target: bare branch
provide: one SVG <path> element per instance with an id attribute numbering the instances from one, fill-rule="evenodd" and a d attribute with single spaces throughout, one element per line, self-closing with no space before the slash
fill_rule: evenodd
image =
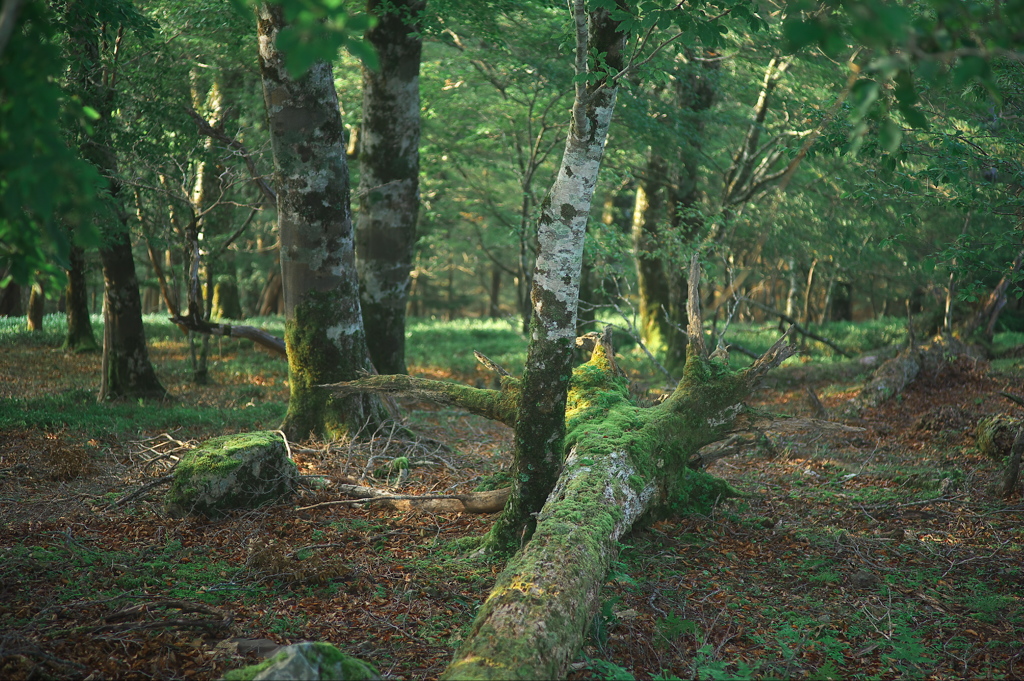
<path id="1" fill-rule="evenodd" d="M 178 315 L 170 318 L 172 322 L 180 326 L 196 332 L 212 335 L 247 339 L 282 357 L 287 357 L 286 346 L 283 340 L 263 330 L 256 327 L 241 325 L 233 325 L 212 323 L 191 315 L 182 316 Z"/>
<path id="2" fill-rule="evenodd" d="M 277 198 L 276 192 L 270 186 L 259 172 L 250 152 L 246 146 L 232 137 L 226 134 L 222 126 L 214 127 L 190 106 L 185 108 L 185 112 L 193 119 L 200 134 L 215 140 L 238 152 L 248 169 L 252 179 L 266 199 L 276 206 Z"/>
<path id="3" fill-rule="evenodd" d="M 797 354 L 798 350 L 796 346 L 792 341 L 792 335 L 793 327 L 791 326 L 782 337 L 744 372 L 744 379 L 750 391 L 758 387 L 768 372 L 777 367 L 785 360 Z"/>

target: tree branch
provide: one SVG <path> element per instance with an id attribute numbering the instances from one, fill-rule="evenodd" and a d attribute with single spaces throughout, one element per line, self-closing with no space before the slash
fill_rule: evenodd
<path id="1" fill-rule="evenodd" d="M 212 323 L 191 315 L 182 316 L 178 315 L 170 318 L 172 322 L 180 326 L 196 332 L 212 335 L 248 339 L 282 357 L 287 358 L 286 346 L 284 341 L 262 329 L 250 326 Z"/>
<path id="2" fill-rule="evenodd" d="M 518 402 L 518 381 L 510 376 L 501 376 L 501 390 L 475 388 L 455 383 L 402 375 L 371 375 L 356 380 L 320 386 L 335 395 L 344 396 L 363 392 L 401 394 L 431 401 L 438 404 L 460 407 L 474 414 L 512 426 L 515 422 L 516 407 Z"/>
<path id="3" fill-rule="evenodd" d="M 276 205 L 277 199 L 276 193 L 270 186 L 259 172 L 250 152 L 246 146 L 232 137 L 226 134 L 222 126 L 214 127 L 190 106 L 185 108 L 185 112 L 195 121 L 199 133 L 224 144 L 229 148 L 238 152 L 245 164 L 253 181 L 257 186 L 263 195 L 271 204 Z"/>

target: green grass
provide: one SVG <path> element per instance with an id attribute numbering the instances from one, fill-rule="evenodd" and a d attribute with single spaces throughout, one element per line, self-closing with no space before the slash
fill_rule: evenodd
<path id="1" fill-rule="evenodd" d="M 424 319 L 409 319 L 406 329 L 406 359 L 410 366 L 442 371 L 449 370 L 458 373 L 473 373 L 478 365 L 473 353 L 477 350 L 513 374 L 520 374 L 525 363 L 527 342 L 510 321 L 495 319 L 464 319 L 448 322 Z"/>
<path id="2" fill-rule="evenodd" d="M 91 437 L 136 435 L 141 433 L 164 432 L 179 428 L 210 433 L 249 431 L 277 427 L 283 418 L 286 404 L 271 402 L 252 402 L 252 406 L 232 408 L 217 406 L 208 407 L 150 401 L 122 402 L 103 404 L 97 403 L 95 390 L 80 389 L 57 395 L 51 395 L 35 399 L 0 399 L 0 428 L 38 428 L 44 430 L 66 428 L 80 431 Z"/>

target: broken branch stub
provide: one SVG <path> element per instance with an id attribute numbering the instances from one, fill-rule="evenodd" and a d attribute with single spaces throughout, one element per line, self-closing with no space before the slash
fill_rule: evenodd
<path id="1" fill-rule="evenodd" d="M 707 359 L 708 353 L 705 343 L 701 308 L 700 303 L 700 277 L 701 269 L 698 255 L 696 252 L 691 259 L 688 284 L 687 305 L 688 326 L 687 330 L 689 346 L 693 355 L 702 359 Z"/>

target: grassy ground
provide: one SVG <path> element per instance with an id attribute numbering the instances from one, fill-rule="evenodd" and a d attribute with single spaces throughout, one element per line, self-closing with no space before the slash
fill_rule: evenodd
<path id="1" fill-rule="evenodd" d="M 286 365 L 238 341 L 212 342 L 212 386 L 192 386 L 189 356 L 179 332 L 156 317 L 148 321 L 154 365 L 174 398 L 164 403 L 95 404 L 100 358 L 62 354 L 60 318 L 50 317 L 45 332 L 28 334 L 17 320 L 0 320 L 0 678 L 211 679 L 256 657 L 246 649 L 305 640 L 328 640 L 399 679 L 431 678 L 443 670 L 501 565 L 464 559 L 457 550 L 457 539 L 486 532 L 487 516 L 408 514 L 345 505 L 309 506 L 342 498 L 328 490 L 305 490 L 299 499 L 214 522 L 167 518 L 160 507 L 160 486 L 127 505 L 115 501 L 166 473 L 179 452 L 214 434 L 277 427 L 287 400 Z M 1021 502 L 991 496 L 1000 467 L 976 453 L 971 432 L 978 417 L 1011 410 L 998 391 L 1020 392 L 1020 361 L 1010 351 L 1021 339 L 1002 336 L 996 346 L 1006 357 L 991 364 L 964 360 L 937 376 L 923 376 L 906 394 L 852 424 L 860 431 L 768 429 L 758 445 L 711 468 L 747 495 L 703 516 L 663 521 L 631 535 L 602 594 L 602 607 L 572 678 L 1015 678 L 1024 674 Z M 295 456 L 304 472 L 408 492 L 468 491 L 507 465 L 509 429 L 450 409 L 405 401 L 406 416 L 416 431 L 448 443 L 454 451 L 398 440 L 387 430 L 362 441 L 292 443 Z M 826 328 L 825 335 L 865 356 L 841 362 L 816 345 L 781 369 L 758 397 L 759 406 L 777 412 L 810 415 L 805 389 L 813 386 L 827 407 L 837 409 L 868 374 L 877 348 L 900 337 L 898 323 Z M 526 342 L 505 322 L 476 321 L 458 323 L 412 322 L 408 350 L 413 373 L 486 385 L 492 379 L 472 361 L 475 348 L 514 372 L 522 364 Z M 661 388 L 638 348 L 625 348 L 623 361 L 643 388 Z M 755 351 L 771 342 L 775 326 L 738 329 L 737 340 Z M 408 455 L 413 465 L 404 481 L 387 464 Z M 280 319 L 255 321 L 280 332 Z"/>

